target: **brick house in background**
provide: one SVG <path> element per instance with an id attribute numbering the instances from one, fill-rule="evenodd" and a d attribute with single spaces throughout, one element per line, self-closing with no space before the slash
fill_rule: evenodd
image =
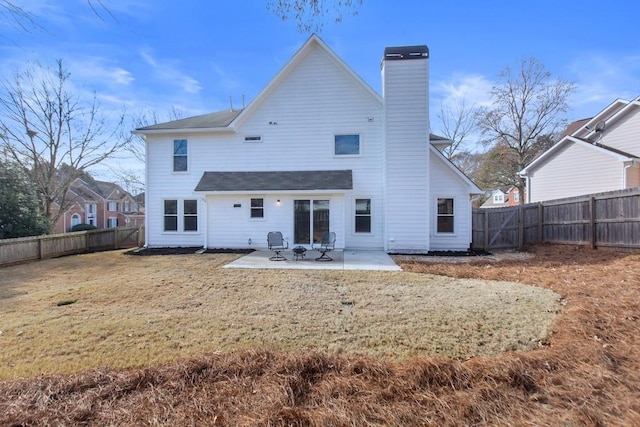
<path id="1" fill-rule="evenodd" d="M 111 228 L 121 226 L 140 226 L 144 224 L 144 210 L 143 203 L 116 184 L 109 182 L 95 180 L 87 175 L 74 180 L 67 194 L 66 200 L 69 207 L 61 216 L 53 228 L 52 233 L 65 233 L 71 231 L 72 227 L 78 224 L 88 224 L 93 225 L 100 229 Z"/>
<path id="2" fill-rule="evenodd" d="M 504 191 L 497 189 L 492 191 L 488 193 L 488 199 L 479 207 L 486 208 L 500 207 L 517 206 L 526 203 L 526 191 L 525 194 L 525 198 L 521 200 L 519 189 L 515 186 L 513 186 L 508 189 Z"/>

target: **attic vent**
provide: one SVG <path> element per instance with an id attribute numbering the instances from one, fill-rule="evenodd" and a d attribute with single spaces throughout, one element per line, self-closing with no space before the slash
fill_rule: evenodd
<path id="1" fill-rule="evenodd" d="M 262 141 L 262 137 L 260 136 L 245 136 L 244 140 L 246 141 L 244 142 L 260 142 Z"/>

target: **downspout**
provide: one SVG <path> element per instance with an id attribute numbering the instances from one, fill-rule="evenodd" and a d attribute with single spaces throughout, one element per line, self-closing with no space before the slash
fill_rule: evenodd
<path id="1" fill-rule="evenodd" d="M 638 164 L 638 160 L 634 159 L 628 162 L 624 162 L 623 173 L 622 179 L 623 189 L 627 189 L 627 173 L 628 169 L 634 167 Z"/>
<path id="2" fill-rule="evenodd" d="M 206 198 L 206 196 L 202 196 L 201 199 L 204 205 L 203 211 L 203 215 L 198 215 L 198 220 L 203 221 L 199 218 L 202 218 L 204 222 L 202 225 L 203 237 L 203 249 L 206 250 L 208 249 L 208 237 L 207 239 L 208 233 L 208 204 Z"/>

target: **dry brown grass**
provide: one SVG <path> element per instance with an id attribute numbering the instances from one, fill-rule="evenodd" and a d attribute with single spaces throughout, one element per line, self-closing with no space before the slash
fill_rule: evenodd
<path id="1" fill-rule="evenodd" d="M 471 280 L 401 272 L 352 271 L 248 270 L 219 268 L 238 255 L 216 254 L 137 257 L 125 255 L 120 251 L 69 257 L 0 269 L 0 323 L 2 352 L 0 356 L 0 378 L 76 372 L 95 367 L 127 368 L 140 367 L 206 353 L 261 348 L 279 352 L 320 351 L 332 354 L 367 355 L 400 359 L 418 355 L 444 355 L 455 357 L 498 354 L 506 350 L 524 350 L 538 347 L 560 309 L 559 296 L 547 290 L 513 283 Z"/>
<path id="2" fill-rule="evenodd" d="M 567 425 L 640 425 L 640 325 L 640 256 L 560 247 L 533 247 L 534 259 L 499 263 L 483 261 L 451 265 L 411 262 L 402 267 L 415 272 L 492 280 L 520 281 L 556 291 L 564 297 L 567 305 L 555 325 L 547 347 L 529 352 L 517 352 L 459 360 L 443 358 L 416 358 L 400 361 L 361 356 L 331 354 L 324 351 L 290 352 L 251 349 L 213 354 L 133 370 L 94 369 L 79 374 L 8 380 L 0 383 L 0 424 L 17 425 L 85 424 L 92 425 L 113 424 L 268 426 L 281 425 Z"/>

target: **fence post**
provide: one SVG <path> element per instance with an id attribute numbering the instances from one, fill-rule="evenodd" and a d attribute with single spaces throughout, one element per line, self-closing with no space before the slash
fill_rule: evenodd
<path id="1" fill-rule="evenodd" d="M 592 196 L 590 199 L 589 207 L 590 223 L 590 245 L 591 249 L 596 249 L 596 199 Z"/>
<path id="2" fill-rule="evenodd" d="M 118 227 L 114 227 L 114 249 L 119 249 L 118 234 Z"/>
<path id="3" fill-rule="evenodd" d="M 42 260 L 43 258 L 43 244 L 42 239 L 43 241 L 43 236 L 39 236 L 38 241 L 38 259 Z"/>
<path id="4" fill-rule="evenodd" d="M 518 212 L 517 210 L 518 218 L 518 250 L 522 250 L 522 249 L 524 245 L 524 213 L 523 206 L 521 203 L 518 207 Z"/>
<path id="5" fill-rule="evenodd" d="M 483 250 L 488 251 L 489 249 L 489 220 L 486 208 L 485 210 L 482 211 L 483 217 L 483 227 L 484 231 L 483 238 Z"/>
<path id="6" fill-rule="evenodd" d="M 544 208 L 542 203 L 538 201 L 538 243 L 542 243 L 544 234 L 543 235 L 544 217 Z"/>

